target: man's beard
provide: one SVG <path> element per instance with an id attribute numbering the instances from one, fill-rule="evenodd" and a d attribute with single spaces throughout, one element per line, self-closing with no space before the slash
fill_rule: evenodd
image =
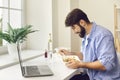
<path id="1" fill-rule="evenodd" d="M 81 30 L 81 32 L 79 34 L 80 37 L 83 38 L 85 36 L 86 32 L 85 28 L 83 26 L 79 25 L 79 26 Z"/>

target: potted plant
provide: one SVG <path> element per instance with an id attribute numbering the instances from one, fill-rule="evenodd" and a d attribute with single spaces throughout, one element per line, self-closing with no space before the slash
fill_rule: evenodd
<path id="1" fill-rule="evenodd" d="M 18 47 L 20 42 L 21 43 L 26 40 L 28 34 L 38 31 L 36 30 L 32 30 L 31 28 L 32 26 L 31 25 L 27 25 L 23 27 L 19 28 L 12 28 L 10 24 L 8 22 L 8 30 L 4 32 L 2 31 L 0 31 L 0 38 L 8 42 L 9 43 L 8 46 L 8 51 L 11 56 L 12 54 L 12 57 L 16 57 L 17 53 L 17 45 Z"/>

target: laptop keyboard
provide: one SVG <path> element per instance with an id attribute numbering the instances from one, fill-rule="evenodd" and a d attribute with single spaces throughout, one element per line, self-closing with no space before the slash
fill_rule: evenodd
<path id="1" fill-rule="evenodd" d="M 26 66 L 26 71 L 28 75 L 39 75 L 40 73 L 37 66 Z"/>

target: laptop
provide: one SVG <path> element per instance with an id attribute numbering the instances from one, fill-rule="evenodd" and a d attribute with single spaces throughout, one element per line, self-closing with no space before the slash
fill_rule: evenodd
<path id="1" fill-rule="evenodd" d="M 52 70 L 50 69 L 48 65 L 43 65 L 35 66 L 37 65 L 29 66 L 23 66 L 22 62 L 21 58 L 22 60 L 20 53 L 19 42 L 17 45 L 18 56 L 21 69 L 22 75 L 22 76 L 27 77 L 34 77 L 47 76 L 52 76 L 53 74 Z"/>

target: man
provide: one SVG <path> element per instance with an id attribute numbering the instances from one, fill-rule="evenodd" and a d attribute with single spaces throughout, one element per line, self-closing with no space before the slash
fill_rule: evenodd
<path id="1" fill-rule="evenodd" d="M 120 80 L 120 67 L 117 56 L 115 49 L 113 36 L 111 32 L 105 28 L 99 25 L 98 25 L 94 22 L 90 22 L 87 16 L 82 10 L 78 9 L 74 9 L 68 14 L 65 21 L 65 25 L 67 26 L 71 26 L 72 30 L 82 38 L 82 41 L 81 52 L 76 53 L 70 52 L 69 52 L 66 50 L 63 49 L 59 52 L 66 54 L 64 55 L 70 54 L 74 54 L 78 56 L 83 61 L 71 60 L 66 64 L 69 68 L 85 68 L 85 70 L 87 73 L 89 77 L 89 78 L 84 79 L 84 76 L 76 76 L 81 78 L 76 79 L 75 77 L 71 78 L 71 80 Z"/>

